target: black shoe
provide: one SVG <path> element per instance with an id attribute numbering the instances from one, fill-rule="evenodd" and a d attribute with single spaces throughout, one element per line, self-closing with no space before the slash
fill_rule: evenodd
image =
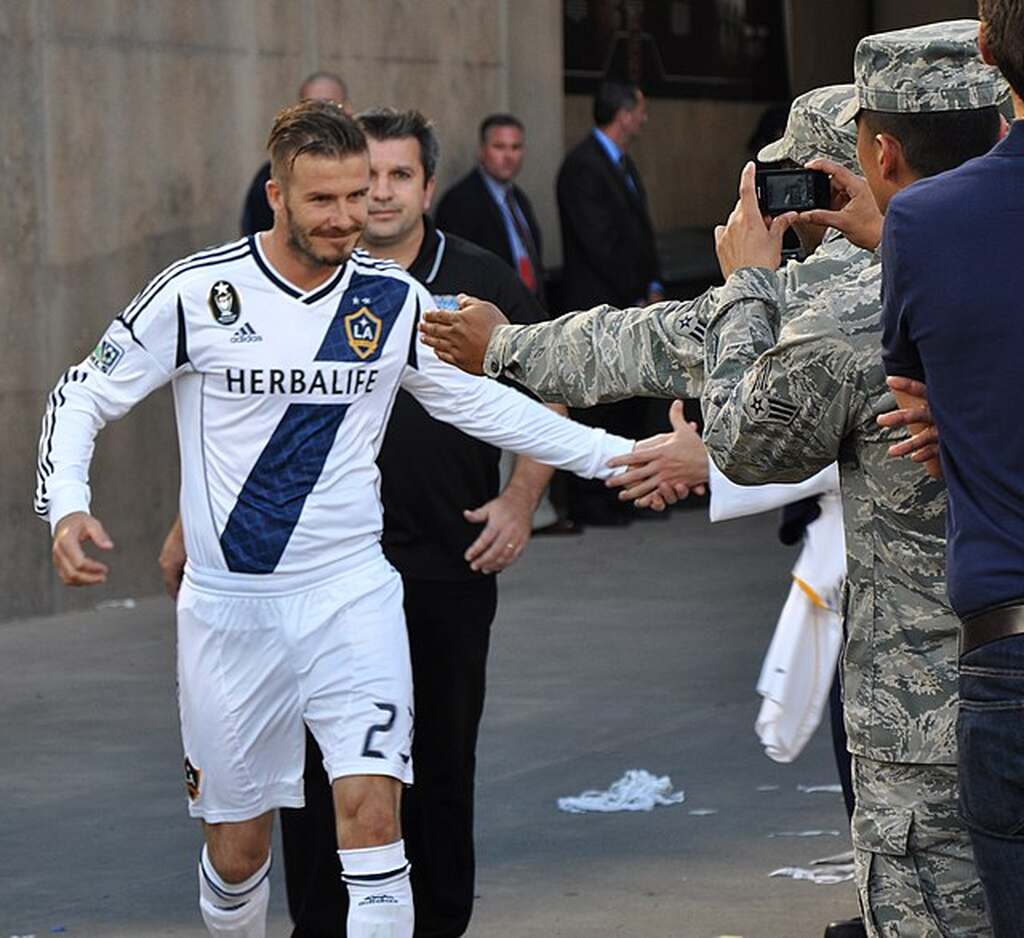
<path id="1" fill-rule="evenodd" d="M 852 919 L 830 923 L 825 929 L 824 938 L 866 938 L 867 933 L 862 918 L 858 917 Z"/>

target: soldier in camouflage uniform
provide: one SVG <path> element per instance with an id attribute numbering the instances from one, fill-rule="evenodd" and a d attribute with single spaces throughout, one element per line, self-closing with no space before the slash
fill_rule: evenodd
<path id="1" fill-rule="evenodd" d="M 706 332 L 705 444 L 719 468 L 734 481 L 748 484 L 802 479 L 839 459 L 848 553 L 847 640 L 844 660 L 846 724 L 854 763 L 856 802 L 853 824 L 857 882 L 868 933 L 874 936 L 979 936 L 992 934 L 967 830 L 957 813 L 956 742 L 958 620 L 947 605 L 944 577 L 945 489 L 914 465 L 886 456 L 895 435 L 877 425 L 876 416 L 894 408 L 881 363 L 881 270 L 878 260 L 805 303 L 795 304 L 781 290 L 771 264 L 756 267 L 767 243 L 782 237 L 765 229 L 753 193 L 752 167 L 746 169 L 740 203 L 718 240 L 723 269 L 732 268 Z M 958 21 L 867 37 L 858 46 L 855 61 L 857 97 L 841 115 L 845 121 L 862 111 L 904 114 L 982 109 L 996 104 L 1006 92 L 1000 77 L 977 56 L 977 21 Z M 991 139 L 978 146 L 981 153 L 995 142 L 999 122 L 993 113 Z M 872 136 L 865 129 L 861 152 L 871 152 Z M 905 161 L 910 176 L 921 172 Z"/>
<path id="2" fill-rule="evenodd" d="M 617 310 L 605 305 L 532 326 L 498 325 L 491 334 L 485 351 L 458 352 L 452 330 L 466 325 L 476 313 L 465 308 L 457 318 L 443 313 L 427 313 L 424 339 L 442 355 L 455 352 L 454 363 L 477 373 L 508 377 L 536 391 L 543 399 L 581 408 L 635 396 L 675 398 L 698 397 L 703 386 L 704 332 L 718 293 L 713 288 L 693 300 L 660 302 L 643 308 Z M 856 137 L 852 127 L 837 125 L 838 114 L 856 96 L 853 85 L 834 85 L 810 91 L 794 100 L 783 139 L 764 148 L 757 156 L 764 161 L 790 161 L 799 165 L 821 156 L 851 169 L 856 168 Z M 831 280 L 867 265 L 871 254 L 853 246 L 836 231 L 828 231 L 815 251 L 803 262 L 790 261 L 778 274 L 781 289 L 788 292 L 825 290 Z"/>

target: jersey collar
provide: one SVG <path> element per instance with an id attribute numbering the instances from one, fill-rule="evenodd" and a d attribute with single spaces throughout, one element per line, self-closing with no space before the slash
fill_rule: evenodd
<path id="1" fill-rule="evenodd" d="M 429 216 L 423 215 L 424 237 L 418 253 L 415 259 L 408 269 L 408 273 L 424 285 L 429 285 L 436 277 L 445 253 L 446 241 L 444 234 L 436 228 L 435 224 Z"/>
<path id="2" fill-rule="evenodd" d="M 252 251 L 252 255 L 257 265 L 264 275 L 277 287 L 289 296 L 305 304 L 312 305 L 332 292 L 342 279 L 346 269 L 346 264 L 340 265 L 332 276 L 323 284 L 311 291 L 303 291 L 280 275 L 273 267 L 264 253 L 258 233 L 248 237 Z"/>

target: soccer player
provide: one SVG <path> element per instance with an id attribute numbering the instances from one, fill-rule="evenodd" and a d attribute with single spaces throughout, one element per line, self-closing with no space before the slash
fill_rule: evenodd
<path id="1" fill-rule="evenodd" d="M 350 896 L 348 938 L 410 938 L 414 914 L 398 811 L 402 783 L 411 783 L 412 694 L 401 582 L 380 549 L 381 514 L 375 458 L 397 389 L 409 390 L 431 414 L 489 442 L 588 476 L 607 477 L 607 460 L 632 448 L 630 442 L 574 424 L 514 391 L 443 365 L 416 337 L 416 323 L 431 296 L 399 267 L 353 250 L 366 221 L 369 166 L 365 136 L 336 104 L 309 100 L 280 112 L 269 136 L 272 178 L 266 189 L 276 217 L 271 231 L 197 254 L 168 267 L 115 319 L 88 360 L 64 373 L 49 400 L 40 446 L 37 510 L 52 523 L 54 563 L 66 584 L 103 583 L 108 567 L 84 551 L 86 541 L 106 550 L 114 545 L 100 521 L 89 513 L 88 470 L 95 434 L 158 386 L 173 382 L 182 467 L 181 511 L 189 559 L 178 601 L 179 698 L 190 814 L 202 818 L 205 843 L 199 863 L 200 909 L 211 935 L 261 938 L 265 934 L 272 810 L 302 805 L 303 721 L 318 739 L 333 789 L 342 875 Z"/>

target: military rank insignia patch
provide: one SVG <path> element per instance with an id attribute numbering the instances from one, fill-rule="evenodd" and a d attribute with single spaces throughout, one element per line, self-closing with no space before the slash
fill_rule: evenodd
<path id="1" fill-rule="evenodd" d="M 219 280 L 212 285 L 208 299 L 210 310 L 217 323 L 226 326 L 232 325 L 239 319 L 241 312 L 241 304 L 239 296 L 233 285 L 225 280 Z"/>
<path id="2" fill-rule="evenodd" d="M 187 756 L 184 763 L 186 788 L 188 793 L 189 799 L 194 801 L 199 796 L 201 781 L 201 771 L 192 764 L 190 759 Z"/>
<path id="3" fill-rule="evenodd" d="M 90 364 L 99 371 L 108 375 L 112 373 L 125 354 L 124 349 L 115 341 L 108 337 L 104 337 L 90 354 L 89 359 Z"/>
<path id="4" fill-rule="evenodd" d="M 772 365 L 771 361 L 763 361 L 757 369 L 752 391 L 745 406 L 748 413 L 756 420 L 787 425 L 793 422 L 799 411 L 799 406 L 790 401 L 770 395 Z"/>
<path id="5" fill-rule="evenodd" d="M 344 321 L 345 336 L 349 346 L 360 359 L 366 360 L 377 351 L 382 336 L 383 326 L 382 320 L 367 307 L 363 305 L 360 309 L 345 316 Z"/>

